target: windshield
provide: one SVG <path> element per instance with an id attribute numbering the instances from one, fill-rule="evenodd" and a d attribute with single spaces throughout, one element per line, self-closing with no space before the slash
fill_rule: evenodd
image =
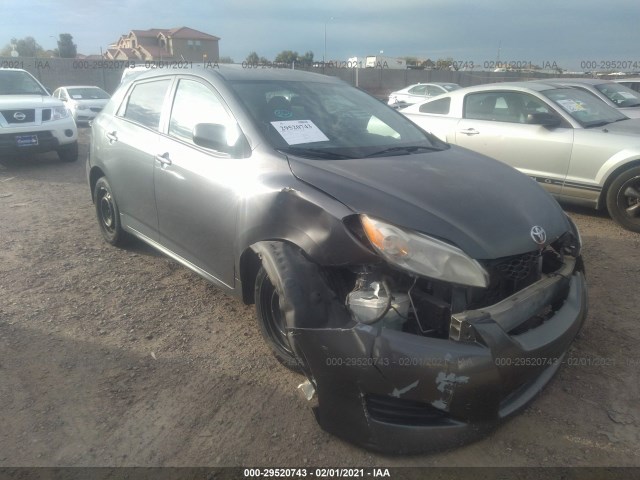
<path id="1" fill-rule="evenodd" d="M 68 93 L 70 98 L 76 100 L 110 99 L 109 94 L 101 89 L 96 87 L 95 88 L 83 87 L 81 88 L 67 88 Z"/>
<path id="2" fill-rule="evenodd" d="M 633 107 L 640 106 L 640 94 L 625 86 L 617 83 L 611 82 L 613 83 L 603 83 L 594 86 L 618 107 Z"/>
<path id="3" fill-rule="evenodd" d="M 452 83 L 448 84 L 440 84 L 441 87 L 448 91 L 453 91 L 461 88 L 458 84 Z"/>
<path id="4" fill-rule="evenodd" d="M 403 116 L 376 99 L 346 84 L 333 84 L 318 82 L 274 81 L 239 81 L 231 82 L 232 87 L 272 146 L 281 151 L 311 158 L 337 159 L 342 158 L 360 158 L 382 154 L 388 156 L 403 155 L 435 149 L 440 150 L 448 146 L 420 129 Z"/>
<path id="5" fill-rule="evenodd" d="M 562 109 L 566 112 L 581 125 L 586 128 L 601 126 L 614 122 L 629 118 L 618 112 L 615 108 L 611 107 L 590 93 L 573 88 L 560 88 L 543 91 L 543 94 L 558 105 Z"/>
<path id="6" fill-rule="evenodd" d="M 31 75 L 23 71 L 13 71 L 8 70 L 4 71 L 0 71 L 0 95 L 39 95 L 48 96 L 48 92 L 45 91 Z"/>

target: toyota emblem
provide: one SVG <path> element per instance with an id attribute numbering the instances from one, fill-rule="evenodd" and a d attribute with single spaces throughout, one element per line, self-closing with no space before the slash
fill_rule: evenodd
<path id="1" fill-rule="evenodd" d="M 542 227 L 538 226 L 533 226 L 530 232 L 531 237 L 534 241 L 535 243 L 539 245 L 543 245 L 546 241 L 546 233 L 544 229 Z"/>
<path id="2" fill-rule="evenodd" d="M 22 112 L 15 112 L 13 116 L 14 119 L 18 121 L 24 121 L 26 117 L 26 115 Z"/>

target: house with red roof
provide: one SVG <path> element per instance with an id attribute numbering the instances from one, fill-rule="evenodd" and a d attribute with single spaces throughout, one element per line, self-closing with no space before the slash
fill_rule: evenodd
<path id="1" fill-rule="evenodd" d="M 154 28 L 146 30 L 132 30 L 127 34 L 123 34 L 117 42 L 109 46 L 104 55 L 107 60 L 121 60 L 141 62 L 146 61 L 170 61 L 217 62 L 219 58 L 219 43 L 220 38 L 188 27 L 180 27 L 171 29 L 162 29 Z"/>

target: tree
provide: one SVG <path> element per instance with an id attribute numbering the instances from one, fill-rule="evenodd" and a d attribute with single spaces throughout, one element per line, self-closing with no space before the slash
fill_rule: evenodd
<path id="1" fill-rule="evenodd" d="M 441 58 L 436 61 L 436 69 L 443 70 L 452 70 L 453 68 L 454 61 L 452 57 L 448 57 L 446 58 Z"/>
<path id="2" fill-rule="evenodd" d="M 234 60 L 229 56 L 223 56 L 219 58 L 219 63 L 224 64 L 233 64 L 234 62 Z"/>
<path id="3" fill-rule="evenodd" d="M 77 54 L 77 46 L 73 42 L 73 38 L 71 34 L 67 33 L 63 33 L 59 35 L 59 39 L 57 42 L 58 46 L 57 53 L 60 58 L 75 58 Z"/>
<path id="4" fill-rule="evenodd" d="M 38 57 L 43 55 L 43 48 L 37 43 L 33 37 L 29 36 L 21 39 L 12 38 L 9 44 L 4 47 L 0 52 L 0 56 L 11 56 L 12 46 L 15 46 L 15 49 L 21 57 Z"/>
<path id="5" fill-rule="evenodd" d="M 295 52 L 290 50 L 286 50 L 281 52 L 275 57 L 275 63 L 291 64 L 296 61 L 298 60 L 298 52 Z"/>
<path id="6" fill-rule="evenodd" d="M 314 60 L 314 53 L 311 51 L 307 51 L 303 56 L 299 56 L 297 61 L 306 65 L 312 65 Z"/>
<path id="7" fill-rule="evenodd" d="M 248 64 L 257 64 L 260 62 L 260 58 L 256 52 L 254 51 L 253 51 L 246 57 L 245 62 Z"/>

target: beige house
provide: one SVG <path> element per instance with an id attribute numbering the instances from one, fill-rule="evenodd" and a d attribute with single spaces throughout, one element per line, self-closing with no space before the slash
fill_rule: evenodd
<path id="1" fill-rule="evenodd" d="M 113 60 L 146 61 L 172 61 L 217 62 L 219 58 L 219 38 L 187 27 L 169 29 L 133 30 L 123 36 L 114 44 L 110 45 L 104 55 L 106 59 Z"/>

